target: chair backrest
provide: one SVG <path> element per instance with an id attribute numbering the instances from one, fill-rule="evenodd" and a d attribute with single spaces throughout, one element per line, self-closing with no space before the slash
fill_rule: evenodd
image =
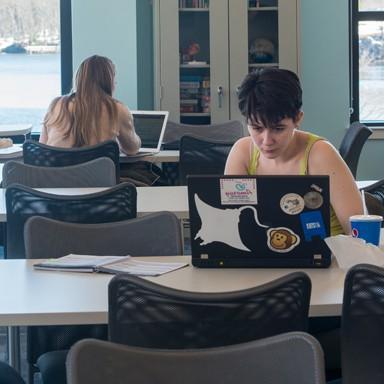
<path id="1" fill-rule="evenodd" d="M 372 134 L 372 130 L 365 125 L 359 122 L 353 122 L 350 126 L 344 136 L 341 143 L 339 148 L 339 152 L 341 156 L 344 160 L 350 169 L 354 177 L 356 177 L 357 170 L 359 158 L 363 147 L 368 138 Z"/>
<path id="2" fill-rule="evenodd" d="M 192 125 L 179 123 L 168 121 L 163 140 L 163 149 L 179 149 L 181 137 L 186 135 L 193 136 L 203 139 L 210 140 L 220 140 L 233 143 L 244 136 L 244 128 L 241 122 L 236 120 L 232 120 L 222 123 L 207 125 Z"/>
<path id="3" fill-rule="evenodd" d="M 382 356 L 382 350 L 384 342 L 384 269 L 376 266 L 364 264 L 359 264 L 350 269 L 347 274 L 345 280 L 342 312 L 341 333 L 342 363 L 342 370 L 343 382 L 350 384 L 371 383 L 382 383 L 384 375 L 384 368 Z"/>
<path id="4" fill-rule="evenodd" d="M 122 183 L 106 190 L 95 193 L 83 195 L 56 195 L 34 190 L 28 187 L 16 184 L 11 185 L 6 191 L 7 230 L 6 253 L 7 258 L 17 259 L 25 257 L 24 236 L 24 224 L 29 217 L 36 216 L 42 216 L 64 221 L 82 223 L 97 223 L 121 221 L 136 217 L 137 209 L 137 194 L 135 186 L 129 183 Z"/>
<path id="5" fill-rule="evenodd" d="M 179 255 L 183 253 L 180 223 L 175 214 L 168 212 L 157 212 L 139 218 L 111 223 L 89 224 L 68 223 L 38 216 L 28 219 L 25 225 L 24 235 L 27 258 L 57 258 L 71 253 L 80 254 L 103 255 L 158 256 Z"/>
<path id="6" fill-rule="evenodd" d="M 67 359 L 67 372 L 68 384 L 84 384 L 88 383 L 99 384 L 105 383 L 112 384 L 127 382 L 138 384 L 193 384 L 197 383 L 202 384 L 222 383 L 227 384 L 247 384 L 251 383 L 264 384 L 325 384 L 324 356 L 318 341 L 308 334 L 301 332 L 292 332 L 256 341 L 216 348 L 176 351 L 131 347 L 103 341 L 89 339 L 80 341 L 72 347 Z"/>
<path id="7" fill-rule="evenodd" d="M 25 383 L 20 374 L 13 368 L 4 362 L 0 360 L 0 380 L 1 384 L 25 384 Z"/>
<path id="8" fill-rule="evenodd" d="M 187 175 L 206 174 L 223 174 L 224 172 L 226 161 L 233 144 L 232 142 L 226 142 L 214 140 L 205 140 L 190 136 L 182 136 L 180 143 L 180 155 L 179 164 L 180 184 L 185 186 Z"/>
<path id="9" fill-rule="evenodd" d="M 134 346 L 174 349 L 214 347 L 245 342 L 290 331 L 305 331 L 307 327 L 311 282 L 308 276 L 302 272 L 295 272 L 262 286 L 234 292 L 216 293 L 202 293 L 181 291 L 167 287 L 133 276 L 121 274 L 114 277 L 109 284 L 109 337 L 111 341 Z"/>
<path id="10" fill-rule="evenodd" d="M 377 198 L 378 201 L 383 205 L 384 205 L 384 179 L 382 179 L 369 186 L 364 188 L 364 191 L 369 193 Z"/>
<path id="11" fill-rule="evenodd" d="M 114 162 L 116 171 L 116 180 L 118 183 L 120 176 L 119 153 L 118 145 L 115 141 L 110 140 L 91 146 L 75 148 L 63 148 L 55 147 L 40 143 L 36 141 L 28 140 L 23 143 L 23 157 L 26 164 L 49 167 L 57 167 L 73 165 L 82 163 L 101 157 L 109 157 Z"/>
<path id="12" fill-rule="evenodd" d="M 9 187 L 11 184 L 16 183 L 28 186 L 32 188 L 50 188 L 85 187 L 109 187 L 116 184 L 115 165 L 111 159 L 106 157 L 102 157 L 83 163 L 69 166 L 57 167 L 44 167 L 31 165 L 11 160 L 4 164 L 2 182 L 3 187 Z"/>
<path id="13" fill-rule="evenodd" d="M 366 206 L 369 214 L 375 215 L 379 215 L 384 217 L 384 206 L 382 198 L 379 195 L 365 191 L 364 190 L 364 194 Z M 383 227 L 383 222 L 382 225 Z"/>

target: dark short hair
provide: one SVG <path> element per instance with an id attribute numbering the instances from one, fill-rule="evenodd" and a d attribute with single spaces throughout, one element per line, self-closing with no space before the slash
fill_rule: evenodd
<path id="1" fill-rule="evenodd" d="M 262 68 L 248 74 L 244 79 L 239 90 L 239 108 L 241 112 L 246 118 L 248 122 L 260 122 L 266 127 L 272 127 L 279 123 L 283 118 L 289 118 L 296 119 L 302 107 L 302 91 L 299 79 L 295 73 L 288 70 L 273 68 Z"/>

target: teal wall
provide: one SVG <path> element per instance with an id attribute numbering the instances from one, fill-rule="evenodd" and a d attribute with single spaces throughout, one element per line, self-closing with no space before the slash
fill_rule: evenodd
<path id="1" fill-rule="evenodd" d="M 116 67 L 117 78 L 115 97 L 120 100 L 132 109 L 137 109 L 137 87 L 137 40 L 136 36 L 137 32 L 136 21 L 136 0 L 111 0 L 107 2 L 103 0 L 72 0 L 72 25 L 73 47 L 73 62 L 74 72 L 83 59 L 91 55 L 96 54 L 107 56 L 113 61 Z"/>
<path id="2" fill-rule="evenodd" d="M 328 138 L 337 148 L 349 124 L 349 19 L 348 0 L 301 0 L 300 35 L 301 78 L 303 85 L 304 112 L 305 116 L 303 128 Z M 382 160 L 383 140 L 369 140 L 362 151 L 359 164 L 357 179 L 384 179 L 384 172 L 381 164 Z"/>

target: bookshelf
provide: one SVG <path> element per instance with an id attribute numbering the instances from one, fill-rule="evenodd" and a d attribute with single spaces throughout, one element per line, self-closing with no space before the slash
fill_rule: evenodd
<path id="1" fill-rule="evenodd" d="M 155 102 L 156 108 L 170 110 L 170 120 L 193 124 L 209 124 L 222 122 L 232 119 L 241 119 L 237 105 L 237 90 L 246 73 L 262 67 L 282 67 L 298 72 L 297 24 L 299 0 L 154 0 L 156 4 L 157 36 L 156 70 L 157 88 Z"/>

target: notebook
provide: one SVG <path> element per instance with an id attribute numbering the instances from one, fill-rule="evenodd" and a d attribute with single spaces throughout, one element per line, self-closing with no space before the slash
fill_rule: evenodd
<path id="1" fill-rule="evenodd" d="M 159 152 L 161 147 L 162 142 L 168 118 L 169 111 L 131 111 L 133 118 L 135 130 L 138 135 L 141 139 L 141 147 L 138 154 L 153 154 Z"/>
<path id="2" fill-rule="evenodd" d="M 329 176 L 323 176 L 203 176 L 188 176 L 188 195 L 191 238 L 192 264 L 199 267 L 305 267 L 324 268 L 330 265 L 331 253 L 324 240 L 330 233 L 330 217 Z"/>

